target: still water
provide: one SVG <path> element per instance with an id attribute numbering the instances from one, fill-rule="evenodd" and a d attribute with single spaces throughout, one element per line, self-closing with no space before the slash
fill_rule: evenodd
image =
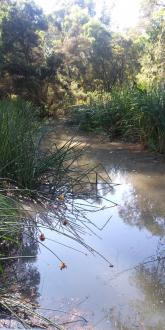
<path id="1" fill-rule="evenodd" d="M 89 145 L 85 161 L 91 164 L 102 163 L 108 172 L 113 182 L 119 184 L 112 191 L 104 190 L 104 197 L 118 204 L 118 206 L 89 215 L 98 227 L 102 227 L 108 218 L 112 217 L 103 230 L 96 231 L 97 235 L 86 235 L 85 241 L 106 257 L 115 266 L 111 269 L 108 264 L 98 256 L 94 256 L 87 252 L 81 247 L 48 230 L 44 233 L 47 239 L 44 243 L 66 262 L 68 268 L 61 271 L 58 262 L 50 252 L 41 246 L 38 252 L 38 258 L 32 265 L 36 270 L 38 277 L 36 288 L 39 303 L 44 312 L 53 319 L 57 317 L 66 323 L 65 328 L 69 329 L 128 330 L 138 329 L 151 330 L 165 330 L 165 258 L 165 243 L 164 239 L 165 229 L 165 158 L 142 150 L 137 146 L 118 143 L 111 143 L 103 139 L 98 138 L 81 136 L 80 139 Z M 61 243 L 69 244 L 83 252 L 82 254 L 50 240 L 55 240 Z M 63 136 L 60 132 L 59 139 L 66 140 L 71 132 L 67 131 Z M 47 144 L 52 143 L 54 137 L 51 132 Z M 106 205 L 107 200 L 102 203 Z"/>

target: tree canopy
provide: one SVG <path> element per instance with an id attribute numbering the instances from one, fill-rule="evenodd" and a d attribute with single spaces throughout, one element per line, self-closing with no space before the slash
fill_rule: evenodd
<path id="1" fill-rule="evenodd" d="M 162 1 L 150 0 L 143 0 L 140 27 L 136 29 L 127 31 L 127 34 L 114 32 L 111 26 L 111 14 L 108 10 L 106 1 L 104 1 L 100 15 L 96 15 L 95 0 L 76 0 L 60 1 L 51 15 L 47 15 L 32 1 L 22 1 L 2 0 L 0 11 L 0 92 L 1 98 L 13 95 L 17 95 L 30 100 L 37 105 L 50 107 L 63 102 L 67 98 L 74 100 L 77 96 L 81 97 L 88 91 L 99 90 L 109 92 L 116 86 L 121 86 L 131 84 L 138 84 L 144 88 L 157 84 L 163 84 L 165 71 L 165 7 Z"/>

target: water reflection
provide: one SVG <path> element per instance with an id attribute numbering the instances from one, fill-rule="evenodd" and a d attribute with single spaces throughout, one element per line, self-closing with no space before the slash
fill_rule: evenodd
<path id="1" fill-rule="evenodd" d="M 9 307 L 10 305 L 10 300 L 14 299 L 19 303 L 27 304 L 29 303 L 37 306 L 37 300 L 39 296 L 40 274 L 36 265 L 35 259 L 29 258 L 20 258 L 3 263 L 3 271 L 0 276 L 0 292 L 2 296 L 9 300 Z M 19 248 L 15 253 L 12 251 L 11 255 L 16 255 L 16 252 L 19 255 L 32 255 L 37 257 L 38 249 L 38 245 L 35 239 L 35 230 L 33 230 L 33 236 L 30 232 L 30 236 L 25 235 Z M 21 327 L 12 315 L 8 316 L 6 312 L 4 314 L 1 309 L 0 314 L 0 328 L 16 328 Z M 18 314 L 21 318 L 23 313 L 21 310 Z M 24 310 L 24 319 L 28 318 Z M 36 325 L 35 324 L 35 320 L 32 320 L 32 324 Z"/>
<path id="2" fill-rule="evenodd" d="M 131 186 L 129 192 L 124 195 L 122 200 L 122 204 L 119 211 L 120 217 L 128 224 L 132 226 L 137 226 L 141 230 L 145 228 L 153 235 L 155 235 L 163 237 L 165 233 L 165 209 L 160 205 L 162 201 L 160 202 L 156 199 L 152 199 L 148 198 L 147 193 L 142 192 L 135 188 Z"/>
<path id="3" fill-rule="evenodd" d="M 164 311 L 165 305 L 165 253 L 156 261 L 151 261 L 151 263 L 146 264 L 139 266 L 137 270 L 133 273 L 131 277 L 134 284 L 140 289 L 142 293 L 142 297 L 132 302 L 132 307 L 133 305 L 134 310 L 138 311 L 139 317 L 139 323 L 144 326 L 142 328 L 149 330 L 150 329 L 164 329 L 165 319 Z"/>
<path id="4" fill-rule="evenodd" d="M 165 304 L 165 255 L 164 242 L 160 239 L 156 253 L 156 255 L 147 259 L 140 265 L 135 267 L 131 270 L 127 270 L 131 286 L 138 288 L 139 292 L 138 297 L 126 299 L 124 303 L 117 306 L 115 305 L 108 309 L 104 309 L 104 318 L 109 325 L 109 328 L 105 327 L 106 329 L 127 330 L 137 329 L 135 328 L 146 330 L 164 330 L 165 318 L 164 312 Z"/>
<path id="5" fill-rule="evenodd" d="M 64 257 L 69 266 L 66 271 L 60 272 L 55 265 L 54 261 L 48 252 L 42 249 L 38 259 L 37 266 L 41 275 L 39 291 L 41 295 L 39 301 L 42 307 L 47 308 L 61 309 L 70 313 L 74 310 L 89 321 L 88 325 L 80 323 L 68 325 L 66 329 L 129 330 L 139 329 L 144 330 L 164 330 L 165 280 L 164 258 L 144 264 L 151 260 L 151 256 L 163 257 L 163 239 L 165 231 L 165 206 L 164 202 L 165 190 L 165 163 L 163 157 L 140 150 L 138 146 L 115 143 L 103 142 L 99 139 L 81 136 L 81 141 L 88 144 L 89 148 L 82 163 L 94 165 L 102 162 L 114 182 L 122 185 L 113 187 L 110 191 L 109 186 L 104 184 L 104 179 L 98 186 L 98 192 L 92 191 L 91 198 L 93 205 L 101 207 L 107 206 L 109 199 L 120 206 L 104 210 L 100 212 L 88 215 L 97 228 L 104 227 L 99 233 L 100 239 L 95 236 L 86 235 L 85 240 L 110 259 L 115 266 L 111 270 L 102 260 L 89 255 L 87 257 L 68 250 L 63 246 L 56 246 L 51 240 L 47 242 L 48 246 Z M 68 130 L 64 135 L 59 129 L 59 137 L 64 141 L 73 134 Z M 47 232 L 47 238 L 54 239 L 53 233 Z M 110 216 L 112 216 L 106 227 L 102 226 Z M 54 141 L 53 132 L 47 142 Z M 62 243 L 68 244 L 63 238 Z"/>
<path id="6" fill-rule="evenodd" d="M 23 283 L 25 297 L 33 298 L 35 302 L 39 303 L 44 312 L 53 319 L 58 318 L 59 322 L 76 321 L 75 323 L 65 324 L 65 329 L 106 330 L 164 330 L 165 318 L 164 314 L 165 302 L 165 247 L 164 243 L 165 225 L 165 205 L 164 201 L 165 191 L 165 169 L 163 157 L 141 151 L 133 146 L 122 145 L 118 143 L 111 144 L 87 138 L 90 147 L 83 163 L 97 164 L 101 162 L 105 167 L 114 182 L 121 185 L 110 188 L 102 179 L 96 190 L 90 186 L 91 193 L 90 201 L 95 208 L 106 208 L 101 211 L 93 214 L 86 212 L 98 231 L 100 238 L 89 233 L 84 237 L 85 241 L 112 261 L 114 268 L 109 268 L 106 263 L 95 256 L 88 254 L 79 253 L 75 250 L 69 250 L 65 245 L 71 245 L 77 249 L 76 243 L 69 242 L 63 236 L 57 237 L 55 233 L 49 230 L 45 230 L 46 246 L 65 259 L 68 267 L 65 271 L 60 271 L 58 262 L 50 252 L 41 246 L 39 251 L 36 240 L 25 240 L 24 245 L 25 253 L 37 255 L 38 249 L 38 256 L 35 262 L 27 262 L 19 261 L 13 266 L 18 269 L 17 274 L 18 282 Z M 110 200 L 119 205 L 113 208 L 107 208 Z M 111 220 L 104 227 L 105 221 L 112 216 Z M 83 317 L 77 323 L 77 315 Z M 56 240 L 64 245 L 57 244 Z M 88 320 L 88 325 L 84 320 Z"/>

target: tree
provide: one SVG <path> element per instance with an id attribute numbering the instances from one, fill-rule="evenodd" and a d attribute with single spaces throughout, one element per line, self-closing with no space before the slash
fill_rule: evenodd
<path id="1" fill-rule="evenodd" d="M 91 17 L 89 13 L 89 9 L 84 2 L 74 1 L 70 6 L 66 3 L 60 5 L 57 9 L 49 18 L 49 27 L 47 32 L 45 36 L 45 47 L 49 53 L 51 49 L 52 50 L 63 54 L 64 64 L 63 69 L 58 73 L 59 82 L 62 82 L 65 87 L 66 92 L 71 96 L 71 86 L 77 86 L 78 89 L 84 85 L 84 81 L 88 68 L 89 50 L 90 52 L 91 42 L 84 32 L 86 24 L 90 21 Z"/>
<path id="2" fill-rule="evenodd" d="M 151 1 L 147 1 L 148 6 L 143 8 L 143 17 L 147 17 L 147 23 L 145 29 L 145 34 L 144 53 L 141 59 L 141 67 L 142 65 L 141 71 L 138 75 L 138 82 L 146 87 L 156 85 L 164 85 L 165 69 L 165 18 L 164 20 L 165 14 L 165 7 L 161 1 L 149 0 Z M 146 1 L 145 4 L 146 6 Z"/>
<path id="3" fill-rule="evenodd" d="M 2 31 L 1 36 L 2 43 L 1 46 L 1 59 L 0 64 L 1 80 L 5 81 L 4 87 L 6 94 L 17 94 L 26 98 L 30 94 L 33 101 L 36 99 L 35 95 L 37 95 L 42 72 L 42 66 L 45 61 L 42 49 L 41 38 L 38 33 L 47 29 L 46 21 L 41 10 L 36 7 L 33 3 L 27 3 L 25 2 L 19 6 L 15 5 L 11 7 L 7 16 L 3 18 L 1 26 Z"/>
<path id="4" fill-rule="evenodd" d="M 155 0 L 145 0 L 145 6 L 143 6 L 143 16 L 148 17 L 142 30 L 128 31 L 126 37 L 120 33 L 112 32 L 110 24 L 110 12 L 111 8 L 105 0 L 100 13 L 100 18 L 96 15 L 95 4 L 94 0 L 68 0 L 57 3 L 56 9 L 50 16 L 45 16 L 33 1 L 17 0 L 2 0 L 0 12 L 0 87 L 1 97 L 14 94 L 30 100 L 36 104 L 49 107 L 54 104 L 65 101 L 65 97 L 73 98 L 80 94 L 84 95 L 87 91 L 101 90 L 109 92 L 116 86 L 135 83 L 137 78 L 138 82 L 150 85 L 163 82 L 165 63 L 165 54 L 164 45 L 165 37 L 164 14 L 165 8 Z"/>
<path id="5" fill-rule="evenodd" d="M 95 16 L 96 13 L 95 8 L 95 2 L 92 0 L 73 0 L 73 6 L 74 4 L 79 6 L 79 7 L 83 9 L 87 9 L 88 11 L 89 16 L 91 17 Z"/>

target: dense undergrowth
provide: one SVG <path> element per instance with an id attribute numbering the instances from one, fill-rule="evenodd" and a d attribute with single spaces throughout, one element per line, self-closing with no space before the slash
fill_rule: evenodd
<path id="1" fill-rule="evenodd" d="M 87 100 L 85 105 L 76 106 L 72 108 L 72 119 L 74 123 L 79 124 L 81 129 L 88 131 L 106 131 L 109 135 L 111 139 L 123 139 L 130 142 L 140 142 L 151 149 L 160 152 L 165 152 L 165 92 L 163 88 L 157 88 L 146 91 L 138 88 L 125 88 L 123 89 L 115 89 L 110 93 L 98 93 L 96 92 L 87 94 Z"/>

